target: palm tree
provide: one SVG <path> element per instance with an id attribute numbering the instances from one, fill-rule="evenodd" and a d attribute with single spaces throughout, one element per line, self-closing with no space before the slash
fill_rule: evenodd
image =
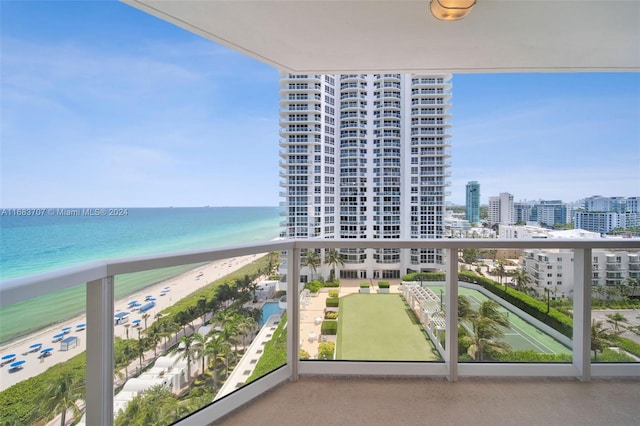
<path id="1" fill-rule="evenodd" d="M 611 338 L 614 334 L 608 328 L 604 328 L 604 323 L 595 319 L 592 319 L 591 328 L 591 348 L 594 352 L 594 360 L 597 360 L 597 351 L 603 352 L 602 351 L 605 346 L 611 345 Z"/>
<path id="2" fill-rule="evenodd" d="M 177 350 L 177 351 L 182 353 L 182 358 L 187 360 L 187 379 L 191 384 L 191 367 L 192 359 L 196 352 L 197 348 L 192 345 L 194 337 L 193 338 L 194 334 L 188 336 L 186 335 L 183 336 L 180 341 L 181 343 Z"/>
<path id="3" fill-rule="evenodd" d="M 154 358 L 157 358 L 157 346 L 161 339 L 161 335 L 159 331 L 159 328 L 155 325 L 157 324 L 152 324 L 152 327 L 145 330 L 145 334 L 147 335 L 148 341 L 149 343 L 153 345 L 154 351 Z"/>
<path id="4" fill-rule="evenodd" d="M 127 323 L 126 322 L 123 326 L 125 327 L 126 337 L 128 340 L 129 338 L 129 329 L 131 324 Z"/>
<path id="5" fill-rule="evenodd" d="M 506 263 L 504 259 L 498 259 L 496 262 L 497 266 L 495 266 L 494 271 L 497 275 L 498 275 L 500 284 L 502 284 L 503 283 L 503 279 L 506 273 L 506 271 L 505 267 Z M 506 283 L 505 285 L 505 292 L 506 290 Z"/>
<path id="6" fill-rule="evenodd" d="M 278 270 L 280 263 L 280 254 L 277 252 L 270 252 L 267 256 L 266 276 L 270 276 L 273 274 Z"/>
<path id="7" fill-rule="evenodd" d="M 331 267 L 329 281 L 333 281 L 336 276 L 336 269 L 337 265 L 344 266 L 345 262 L 339 252 L 335 249 L 329 249 L 325 256 L 325 263 Z"/>
<path id="8" fill-rule="evenodd" d="M 192 347 L 194 348 L 196 361 L 200 358 L 202 361 L 201 374 L 205 374 L 205 353 L 204 353 L 207 337 L 197 332 L 192 334 Z"/>
<path id="9" fill-rule="evenodd" d="M 619 327 L 619 323 L 622 322 L 627 323 L 628 321 L 624 315 L 618 312 L 610 314 L 607 315 L 607 322 L 608 322 L 614 326 L 614 330 L 617 334 L 620 330 Z"/>
<path id="10" fill-rule="evenodd" d="M 246 349 L 246 336 L 251 332 L 257 329 L 258 325 L 254 318 L 250 316 L 242 316 L 238 323 L 238 329 L 242 337 L 242 344 Z"/>
<path id="11" fill-rule="evenodd" d="M 151 315 L 148 313 L 144 313 L 142 316 L 143 321 L 144 319 L 145 325 L 145 329 L 149 328 L 147 322 Z"/>
<path id="12" fill-rule="evenodd" d="M 311 272 L 311 280 L 313 280 L 313 276 L 316 272 L 319 265 L 320 267 L 321 261 L 319 254 L 314 250 L 306 249 L 303 255 L 303 259 L 301 263 L 302 267 L 308 267 Z"/>
<path id="13" fill-rule="evenodd" d="M 512 276 L 514 282 L 515 282 L 517 290 L 524 291 L 527 287 L 527 285 L 531 283 L 531 278 L 527 271 L 523 269 L 518 269 L 513 271 Z"/>
<path id="14" fill-rule="evenodd" d="M 638 286 L 640 286 L 640 278 L 637 278 L 629 277 L 624 280 L 624 283 L 629 287 L 631 287 L 631 294 L 628 296 L 633 299 L 635 295 L 635 291 Z"/>
<path id="15" fill-rule="evenodd" d="M 212 365 L 213 387 L 214 393 L 217 388 L 217 380 L 218 360 L 227 363 L 226 356 L 230 351 L 230 344 L 224 340 L 221 335 L 217 334 L 211 337 L 207 342 L 204 350 Z"/>
<path id="16" fill-rule="evenodd" d="M 510 346 L 504 342 L 497 340 L 505 335 L 501 327 L 509 328 L 510 326 L 508 318 L 498 310 L 499 306 L 498 303 L 492 300 L 487 300 L 482 303 L 478 311 L 473 313 L 468 313 L 468 320 L 472 327 L 472 331 L 471 335 L 464 336 L 462 340 L 469 344 L 467 353 L 475 360 L 484 360 L 485 354 L 488 352 L 504 353 L 510 350 Z"/>
<path id="17" fill-rule="evenodd" d="M 66 418 L 67 410 L 71 408 L 73 411 L 73 418 L 78 420 L 81 414 L 81 410 L 75 401 L 84 398 L 83 392 L 84 384 L 84 379 L 73 376 L 72 372 L 64 371 L 59 377 L 59 379 L 52 383 L 49 387 L 50 402 L 54 413 L 61 412 L 61 420 L 60 425 L 66 426 Z"/>

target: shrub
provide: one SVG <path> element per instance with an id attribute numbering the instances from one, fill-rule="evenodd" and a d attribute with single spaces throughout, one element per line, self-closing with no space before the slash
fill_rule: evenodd
<path id="1" fill-rule="evenodd" d="M 369 288 L 370 286 L 370 284 L 366 282 L 364 282 L 360 284 L 360 288 Z"/>
<path id="2" fill-rule="evenodd" d="M 318 359 L 321 360 L 333 360 L 334 353 L 335 349 L 335 343 L 331 342 L 324 342 L 319 344 L 318 349 Z"/>
<path id="3" fill-rule="evenodd" d="M 415 272 L 407 274 L 402 277 L 402 281 L 445 281 L 445 272 Z"/>
<path id="4" fill-rule="evenodd" d="M 330 298 L 334 298 L 339 296 L 339 290 L 329 290 L 328 294 Z"/>
<path id="5" fill-rule="evenodd" d="M 390 283 L 385 281 L 382 281 L 378 283 L 378 287 L 381 289 L 388 289 L 390 287 Z"/>
<path id="6" fill-rule="evenodd" d="M 337 333 L 337 325 L 338 325 L 337 321 L 333 320 L 326 320 L 322 322 L 321 327 L 321 334 L 326 335 L 336 335 Z"/>
<path id="7" fill-rule="evenodd" d="M 340 286 L 340 280 L 335 280 L 331 281 L 328 281 L 323 284 L 324 287 L 332 288 L 336 288 Z"/>
<path id="8" fill-rule="evenodd" d="M 328 297 L 326 300 L 326 307 L 338 307 L 339 305 L 339 298 L 335 297 Z"/>
<path id="9" fill-rule="evenodd" d="M 307 360 L 310 358 L 310 354 L 305 350 L 301 348 L 300 347 L 299 354 L 299 359 L 302 360 Z"/>
<path id="10" fill-rule="evenodd" d="M 322 287 L 322 283 L 316 280 L 308 282 L 307 282 L 304 287 L 306 289 L 313 293 L 317 293 Z"/>
<path id="11" fill-rule="evenodd" d="M 334 320 L 338 318 L 338 312 L 332 311 L 327 311 L 329 312 L 325 312 L 325 319 L 330 319 Z"/>

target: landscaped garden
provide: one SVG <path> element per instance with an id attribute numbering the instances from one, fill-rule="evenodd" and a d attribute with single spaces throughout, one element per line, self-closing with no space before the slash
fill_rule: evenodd
<path id="1" fill-rule="evenodd" d="M 440 360 L 439 355 L 426 334 L 399 294 L 354 294 L 340 298 L 336 358 L 340 360 L 374 360 L 397 361 L 433 361 Z"/>

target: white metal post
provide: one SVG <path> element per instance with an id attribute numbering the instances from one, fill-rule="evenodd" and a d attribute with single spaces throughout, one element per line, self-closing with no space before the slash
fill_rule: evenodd
<path id="1" fill-rule="evenodd" d="M 448 257 L 446 279 L 446 294 L 445 298 L 446 308 L 446 323 L 445 346 L 446 362 L 448 366 L 449 376 L 449 381 L 457 381 L 458 367 L 458 266 L 458 249 L 448 249 L 447 252 Z"/>
<path id="2" fill-rule="evenodd" d="M 573 363 L 578 372 L 578 377 L 584 381 L 589 381 L 591 376 L 591 363 L 590 359 L 591 347 L 591 303 L 592 271 L 592 248 L 574 249 L 574 287 L 573 300 L 574 304 L 573 327 Z"/>
<path id="3" fill-rule="evenodd" d="M 114 276 L 110 276 L 87 283 L 86 292 L 87 325 L 86 340 L 86 425 L 113 425 L 114 418 L 113 405 L 114 362 L 113 358 L 114 338 Z"/>
<path id="4" fill-rule="evenodd" d="M 299 352 L 300 330 L 300 293 L 299 289 L 300 275 L 300 258 L 301 250 L 297 248 L 291 248 L 287 254 L 287 262 L 288 266 L 287 273 L 287 345 L 288 349 L 287 354 L 287 362 L 290 368 L 291 374 L 291 381 L 297 381 L 299 376 Z"/>

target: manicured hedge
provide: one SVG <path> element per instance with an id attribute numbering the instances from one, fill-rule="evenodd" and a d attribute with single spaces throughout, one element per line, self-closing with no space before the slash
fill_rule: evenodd
<path id="1" fill-rule="evenodd" d="M 334 311 L 329 311 L 325 313 L 325 319 L 330 319 L 334 320 L 338 318 L 338 312 Z"/>
<path id="2" fill-rule="evenodd" d="M 495 354 L 494 357 L 497 361 L 506 362 L 550 362 L 569 363 L 573 360 L 571 354 L 549 354 L 536 352 L 532 350 L 523 350 L 519 351 L 512 351 L 502 354 Z"/>
<path id="3" fill-rule="evenodd" d="M 390 283 L 385 281 L 382 281 L 378 283 L 378 287 L 381 289 L 388 289 L 390 287 Z"/>
<path id="4" fill-rule="evenodd" d="M 287 363 L 287 330 L 285 326 L 287 324 L 286 317 L 286 311 L 283 315 L 279 324 L 273 335 L 272 339 L 265 344 L 264 351 L 251 375 L 245 382 L 247 384 L 278 368 Z"/>
<path id="5" fill-rule="evenodd" d="M 629 339 L 619 336 L 613 336 L 610 340 L 614 343 L 620 348 L 636 356 L 640 357 L 640 344 L 637 343 Z"/>
<path id="6" fill-rule="evenodd" d="M 360 288 L 369 288 L 370 286 L 370 284 L 366 282 L 364 282 L 360 284 Z"/>
<path id="7" fill-rule="evenodd" d="M 338 324 L 337 321 L 333 320 L 326 320 L 322 322 L 321 327 L 321 334 L 326 335 L 336 335 L 337 333 Z"/>
<path id="8" fill-rule="evenodd" d="M 402 281 L 445 281 L 445 272 L 415 272 L 407 274 L 402 277 Z"/>
<path id="9" fill-rule="evenodd" d="M 330 298 L 334 298 L 339 296 L 339 290 L 329 290 L 328 294 Z"/>
<path id="10" fill-rule="evenodd" d="M 328 281 L 323 283 L 323 287 L 328 288 L 336 288 L 340 286 L 340 280 L 335 280 L 331 281 Z"/>
<path id="11" fill-rule="evenodd" d="M 573 323 L 572 319 L 553 308 L 552 307 L 547 315 L 547 304 L 512 288 L 507 288 L 494 281 L 484 277 L 479 276 L 471 272 L 466 271 L 458 273 L 460 281 L 476 284 L 497 295 L 507 302 L 513 305 L 568 337 L 572 337 L 572 331 Z"/>
<path id="12" fill-rule="evenodd" d="M 326 299 L 326 307 L 338 307 L 339 305 L 339 298 L 335 297 L 330 297 Z"/>

